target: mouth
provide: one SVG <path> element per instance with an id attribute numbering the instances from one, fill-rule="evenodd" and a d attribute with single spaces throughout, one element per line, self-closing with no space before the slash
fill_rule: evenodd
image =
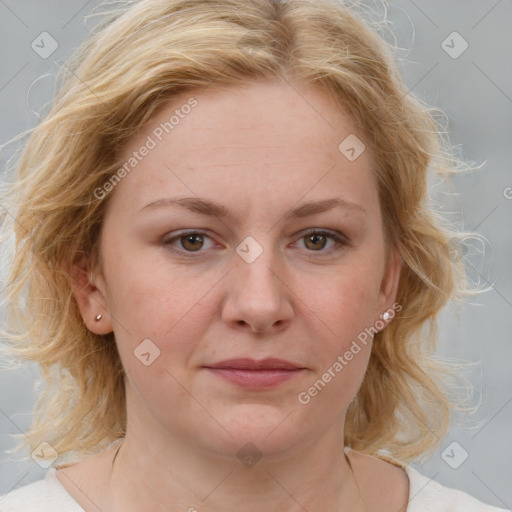
<path id="1" fill-rule="evenodd" d="M 231 359 L 208 366 L 203 367 L 214 375 L 243 388 L 250 389 L 264 389 L 277 386 L 304 372 L 307 369 L 293 362 L 276 359 L 267 359 L 259 361 L 251 359 Z"/>
<path id="2" fill-rule="evenodd" d="M 272 358 L 268 358 L 261 360 L 256 360 L 249 358 L 239 358 L 235 359 L 231 359 L 222 361 L 211 365 L 207 365 L 206 368 L 223 369 L 248 370 L 292 370 L 303 369 L 305 368 L 296 363 L 280 359 Z"/>

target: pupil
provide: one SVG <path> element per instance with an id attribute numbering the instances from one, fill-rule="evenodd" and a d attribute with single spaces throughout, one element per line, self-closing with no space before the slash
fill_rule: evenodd
<path id="1" fill-rule="evenodd" d="M 190 244 L 188 243 L 192 244 L 192 247 L 188 247 L 193 249 L 198 247 L 196 244 L 194 247 L 194 242 L 198 242 L 197 241 L 200 237 L 200 235 L 188 235 L 184 237 L 185 239 L 185 245 Z"/>
<path id="2" fill-rule="evenodd" d="M 310 235 L 309 239 L 311 240 L 309 241 L 313 241 L 313 244 L 317 244 L 319 240 L 320 239 L 324 239 L 324 237 L 325 236 L 321 235 L 313 234 L 315 235 Z M 318 246 L 319 245 L 315 246 L 318 247 Z"/>

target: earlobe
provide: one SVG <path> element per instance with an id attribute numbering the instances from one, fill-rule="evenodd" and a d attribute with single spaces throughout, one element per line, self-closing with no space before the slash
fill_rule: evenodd
<path id="1" fill-rule="evenodd" d="M 101 288 L 104 288 L 102 279 L 97 275 L 90 271 L 88 262 L 83 260 L 78 263 L 72 265 L 67 272 L 72 290 L 72 292 L 85 324 L 90 331 L 99 335 L 103 335 L 112 332 L 113 328 L 111 319 L 108 309 L 108 303 L 104 293 Z"/>

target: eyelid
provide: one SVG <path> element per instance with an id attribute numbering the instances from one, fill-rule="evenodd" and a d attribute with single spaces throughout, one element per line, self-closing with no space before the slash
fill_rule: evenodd
<path id="1" fill-rule="evenodd" d="M 351 245 L 348 239 L 343 233 L 336 231 L 324 228 L 309 228 L 299 233 L 298 241 L 309 235 L 317 234 L 326 236 L 330 238 L 336 242 L 335 246 L 332 247 L 326 250 L 314 251 L 306 251 L 310 254 L 316 254 L 323 255 L 327 256 L 333 253 L 343 249 Z"/>
<path id="2" fill-rule="evenodd" d="M 309 228 L 300 232 L 298 237 L 299 239 L 310 234 L 324 234 L 338 240 L 348 244 L 349 242 L 346 236 L 342 233 L 338 231 L 332 230 L 325 228 Z"/>
<path id="3" fill-rule="evenodd" d="M 205 238 L 209 238 L 213 241 L 212 237 L 209 234 L 209 232 L 201 229 L 188 229 L 179 231 L 171 236 L 164 236 L 162 242 L 165 247 L 172 252 L 185 257 L 186 258 L 196 258 L 207 251 L 201 250 L 196 252 L 192 251 L 186 251 L 182 249 L 177 249 L 172 246 L 172 243 L 178 240 L 183 237 L 190 235 L 200 235 Z"/>

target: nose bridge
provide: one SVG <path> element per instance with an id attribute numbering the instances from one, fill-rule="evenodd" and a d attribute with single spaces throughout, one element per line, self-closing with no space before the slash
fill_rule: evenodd
<path id="1" fill-rule="evenodd" d="M 276 272 L 274 269 L 277 265 L 276 256 L 276 251 L 272 245 L 271 236 L 258 235 L 259 243 L 254 236 L 247 236 L 239 245 L 236 249 L 238 259 L 235 265 L 237 274 L 246 288 L 259 290 L 268 294 L 269 291 L 276 292 L 278 287 Z"/>
<path id="2" fill-rule="evenodd" d="M 238 324 L 248 324 L 258 331 L 264 331 L 275 325 L 283 325 L 285 320 L 289 320 L 292 311 L 284 278 L 276 268 L 282 268 L 277 261 L 278 253 L 271 245 L 271 236 L 260 235 L 261 244 L 252 237 L 248 237 L 242 241 L 236 249 L 237 253 L 228 294 L 228 298 L 224 311 L 224 320 Z"/>

